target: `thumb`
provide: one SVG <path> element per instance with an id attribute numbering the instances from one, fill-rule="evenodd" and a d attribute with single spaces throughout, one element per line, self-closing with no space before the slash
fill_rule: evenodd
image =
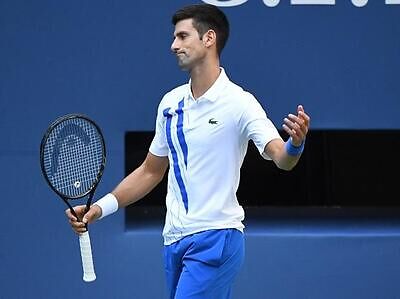
<path id="1" fill-rule="evenodd" d="M 87 214 L 89 213 L 86 213 L 83 218 L 82 221 L 84 224 L 88 224 L 89 223 L 90 215 Z"/>
<path id="2" fill-rule="evenodd" d="M 100 216 L 99 211 L 96 210 L 96 206 L 94 205 L 87 211 L 83 217 L 82 222 L 86 224 L 89 224 L 95 221 Z"/>

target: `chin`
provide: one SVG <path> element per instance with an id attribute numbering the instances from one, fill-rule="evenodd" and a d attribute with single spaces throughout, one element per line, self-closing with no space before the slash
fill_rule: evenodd
<path id="1" fill-rule="evenodd" d="M 182 63 L 178 63 L 179 68 L 183 71 L 187 71 L 190 70 L 190 66 L 188 64 Z"/>

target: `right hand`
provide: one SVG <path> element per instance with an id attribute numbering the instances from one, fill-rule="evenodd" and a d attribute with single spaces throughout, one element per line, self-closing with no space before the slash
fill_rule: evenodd
<path id="1" fill-rule="evenodd" d="M 65 212 L 70 224 L 72 228 L 78 235 L 87 231 L 86 225 L 92 223 L 102 215 L 102 211 L 100 207 L 98 205 L 94 204 L 95 205 L 92 205 L 87 213 L 85 213 L 86 206 L 82 205 L 76 206 L 73 208 L 79 219 L 77 219 L 71 212 L 69 208 Z"/>

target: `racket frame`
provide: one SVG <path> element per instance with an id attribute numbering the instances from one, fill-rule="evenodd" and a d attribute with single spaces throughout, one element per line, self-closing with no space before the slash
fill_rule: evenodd
<path id="1" fill-rule="evenodd" d="M 59 117 L 52 123 L 50 125 L 43 136 L 40 147 L 40 159 L 41 169 L 47 183 L 50 187 L 65 203 L 69 208 L 72 214 L 79 220 L 79 218 L 69 201 L 70 200 L 81 199 L 88 195 L 89 195 L 86 204 L 85 214 L 90 208 L 93 196 L 104 172 L 106 160 L 106 149 L 103 135 L 99 126 L 84 114 L 72 113 Z M 44 148 L 48 138 L 56 126 L 63 122 L 75 118 L 80 118 L 91 123 L 96 129 L 100 137 L 103 155 L 101 165 L 95 180 L 90 188 L 85 192 L 76 196 L 67 196 L 56 189 L 51 183 L 44 166 Z M 93 266 L 90 239 L 88 232 L 88 228 L 86 223 L 86 232 L 80 235 L 79 238 L 81 251 L 82 263 L 84 270 L 83 280 L 87 282 L 95 281 L 96 277 Z M 85 271 L 85 269 L 89 269 L 89 271 Z"/>
<path id="2" fill-rule="evenodd" d="M 85 115 L 76 113 L 65 115 L 56 119 L 48 128 L 42 139 L 40 147 L 40 159 L 41 169 L 48 184 L 55 193 L 61 197 L 64 201 L 69 200 L 79 199 L 84 197 L 96 189 L 98 184 L 100 181 L 103 174 L 105 168 L 106 158 L 106 149 L 103 135 L 101 130 L 99 126 L 93 121 Z M 76 118 L 80 118 L 84 119 L 89 122 L 95 127 L 101 138 L 102 150 L 103 154 L 102 158 L 102 162 L 98 173 L 96 179 L 92 185 L 85 193 L 74 196 L 66 196 L 57 190 L 51 183 L 46 173 L 44 163 L 44 149 L 47 140 L 53 129 L 61 123 L 67 120 Z M 67 203 L 69 206 L 71 204 Z"/>

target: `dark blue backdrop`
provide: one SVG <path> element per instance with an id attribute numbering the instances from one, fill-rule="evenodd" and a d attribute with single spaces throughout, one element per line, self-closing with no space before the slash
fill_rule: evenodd
<path id="1" fill-rule="evenodd" d="M 0 219 L 0 298 L 68 298 L 74 295 L 101 298 L 162 298 L 165 294 L 162 266 L 160 226 L 147 231 L 134 230 L 126 231 L 123 211 L 93 226 L 91 230 L 98 280 L 90 285 L 82 283 L 77 239 L 68 226 L 63 214 L 64 206 L 48 188 L 40 173 L 38 148 L 43 132 L 51 121 L 63 114 L 77 112 L 88 114 L 103 128 L 108 148 L 108 165 L 97 195 L 104 194 L 113 188 L 124 175 L 124 133 L 129 130 L 152 130 L 158 102 L 165 92 L 187 80 L 187 75 L 178 69 L 174 58 L 169 52 L 172 36 L 171 15 L 179 7 L 192 1 L 90 1 L 45 1 L 0 0 L 0 166 L 1 203 Z M 348 128 L 373 129 L 400 128 L 399 105 L 400 86 L 398 82 L 400 65 L 400 5 L 388 5 L 383 1 L 370 1 L 362 9 L 345 0 L 327 6 L 293 5 L 284 0 L 274 8 L 267 7 L 261 0 L 251 0 L 239 6 L 224 8 L 231 21 L 232 35 L 221 60 L 231 78 L 255 94 L 278 127 L 286 114 L 294 111 L 298 103 L 302 103 L 312 116 L 313 129 Z M 399 275 L 399 233 L 395 227 L 390 230 L 359 227 L 356 223 L 356 230 L 349 233 L 341 230 L 293 231 L 270 231 L 267 226 L 253 232 L 249 227 L 247 261 L 236 286 L 236 298 L 266 298 L 268 293 L 274 298 L 396 298 L 400 291 L 396 279 Z"/>

